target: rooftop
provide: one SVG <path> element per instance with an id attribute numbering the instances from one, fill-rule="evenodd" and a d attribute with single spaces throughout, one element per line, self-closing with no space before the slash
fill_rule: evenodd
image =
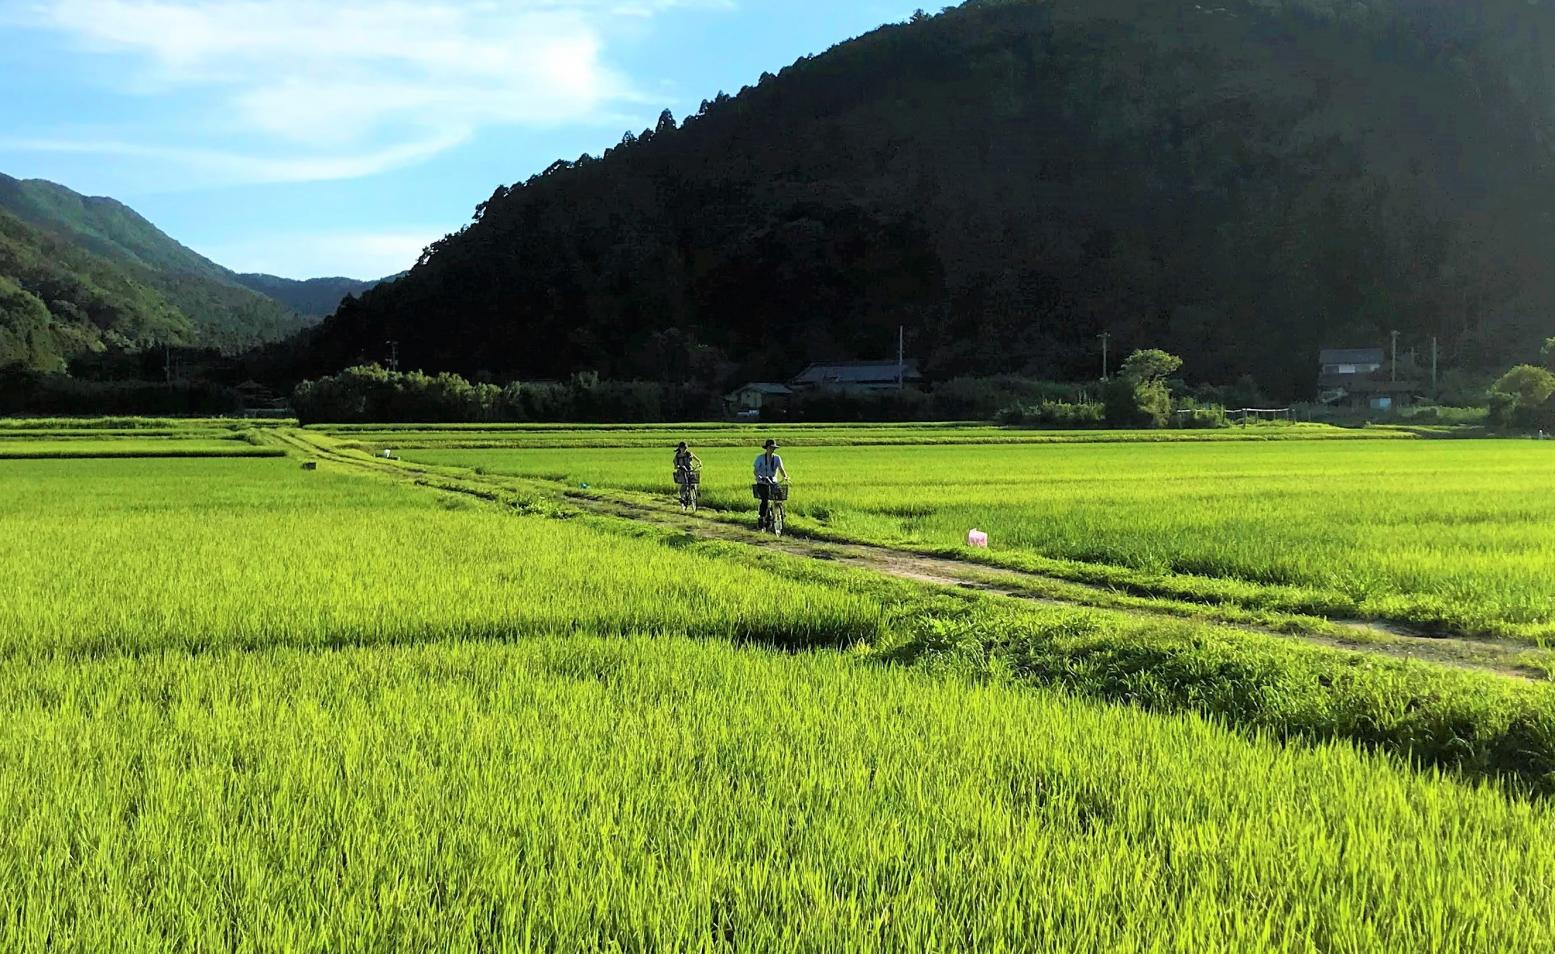
<path id="1" fill-rule="evenodd" d="M 1380 348 L 1368 348 L 1366 349 L 1324 349 L 1320 351 L 1320 364 L 1382 364 L 1384 360 L 1384 350 Z"/>
<path id="2" fill-rule="evenodd" d="M 793 379 L 791 383 L 798 386 L 835 385 L 859 385 L 893 383 L 897 381 L 899 365 L 895 360 L 885 361 L 861 361 L 813 363 Z M 901 375 L 906 380 L 916 380 L 921 377 L 916 360 L 907 360 L 901 364 Z"/>
<path id="3" fill-rule="evenodd" d="M 764 395 L 782 396 L 792 394 L 792 389 L 785 384 L 765 382 L 755 382 L 742 385 L 732 393 L 738 393 L 748 391 L 755 391 Z"/>

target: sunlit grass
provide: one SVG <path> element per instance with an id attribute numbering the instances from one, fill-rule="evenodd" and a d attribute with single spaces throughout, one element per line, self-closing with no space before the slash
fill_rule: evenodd
<path id="1" fill-rule="evenodd" d="M 342 473 L 303 471 L 284 461 L 41 461 L 8 463 L 0 487 L 0 576 L 8 582 L 0 610 L 0 653 L 97 652 L 245 646 L 362 644 L 453 638 L 500 638 L 544 632 L 707 632 L 730 638 L 776 640 L 796 644 L 870 637 L 878 626 L 879 608 L 847 594 L 800 586 L 707 557 L 610 536 L 580 525 L 533 518 L 502 518 L 490 510 Z"/>
<path id="2" fill-rule="evenodd" d="M 1547 640 L 1555 636 L 1555 449 L 1537 441 L 1392 441 L 1384 442 L 1287 442 L 1263 444 L 1012 447 L 792 447 L 784 456 L 798 483 L 789 510 L 795 527 L 863 540 L 957 549 L 973 526 L 991 532 L 994 550 L 980 557 L 1008 565 L 1176 596 L 1216 599 L 1294 611 L 1387 618 L 1453 631 Z M 407 450 L 411 460 L 482 467 L 489 471 L 656 492 L 669 487 L 668 449 Z M 751 448 L 704 448 L 703 505 L 734 511 L 749 510 Z"/>
<path id="3" fill-rule="evenodd" d="M 31 460 L 0 467 L 0 950 L 1441 950 L 1543 950 L 1555 943 L 1553 805 L 1530 795 L 1555 783 L 1555 709 L 1548 686 L 1345 654 L 1235 630 L 941 593 L 843 567 L 593 519 L 551 519 L 366 474 L 326 461 L 314 472 L 291 460 Z M 1178 482 L 1202 508 L 1237 509 L 1204 489 L 1213 476 L 1127 448 L 1104 467 L 1074 448 L 815 448 L 789 454 L 808 526 L 931 543 L 958 518 L 925 504 L 969 493 L 996 515 L 1061 499 L 1029 496 L 1035 458 L 1055 489 L 1093 481 L 1114 505 Z M 502 468 L 664 491 L 668 451 L 520 452 Z M 1400 464 L 1289 449 L 1289 494 L 1333 466 L 1398 487 Z M 751 448 L 709 451 L 709 491 L 722 506 L 745 508 Z M 1441 474 L 1516 484 L 1533 463 L 1506 456 L 1431 459 Z M 1490 518 L 1438 522 L 1492 533 L 1541 513 L 1541 496 L 1480 500 Z M 1260 448 L 1190 448 L 1243 461 L 1214 475 L 1237 483 L 1279 480 Z M 1041 511 L 1025 510 L 1037 534 L 1000 558 L 1039 559 Z M 1177 498 L 1162 493 L 1134 512 L 1145 527 Z M 1344 540 L 1305 537 L 1285 536 L 1324 552 Z M 1127 460 L 1144 460 L 1151 476 L 1127 480 Z"/>
<path id="4" fill-rule="evenodd" d="M 616 950 L 1542 950 L 1555 942 L 1550 808 L 1413 772 L 1342 746 L 1290 747 L 1249 739 L 1189 718 L 1152 716 L 994 685 L 863 666 L 840 654 L 793 657 L 665 637 L 603 640 L 579 634 L 502 646 L 447 644 L 322 653 L 291 651 L 0 665 L 0 941 L 7 949 Z"/>

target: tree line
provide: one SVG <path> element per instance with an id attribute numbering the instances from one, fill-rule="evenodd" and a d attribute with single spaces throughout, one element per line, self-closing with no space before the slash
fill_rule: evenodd
<path id="1" fill-rule="evenodd" d="M 1551 7 L 1510 0 L 1344 3 L 1255 0 L 1201 5 L 1183 0 L 1028 0 L 977 4 L 885 28 L 762 78 L 736 95 L 715 95 L 682 121 L 669 114 L 600 155 L 562 161 L 524 182 L 497 187 L 464 229 L 433 244 L 406 277 L 347 301 L 308 344 L 306 377 L 381 358 L 382 341 L 396 339 L 406 362 L 477 378 L 562 379 L 582 368 L 608 378 L 717 389 L 821 360 L 882 357 L 905 325 L 911 350 L 936 379 L 1013 375 L 1067 381 L 1089 375 L 1098 333 L 1161 344 L 1195 381 L 1253 377 L 1281 401 L 1312 397 L 1319 348 L 1369 345 L 1399 329 L 1406 345 L 1439 338 L 1448 367 L 1498 369 L 1543 338 L 1555 303 L 1555 264 L 1537 251 L 1555 244 L 1549 132 L 1555 101 L 1530 37 L 1555 32 Z"/>

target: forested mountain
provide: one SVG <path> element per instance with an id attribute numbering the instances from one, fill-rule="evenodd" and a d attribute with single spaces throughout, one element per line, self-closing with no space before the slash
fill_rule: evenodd
<path id="1" fill-rule="evenodd" d="M 112 261 L 136 265 L 153 272 L 175 273 L 226 283 L 232 275 L 227 270 L 173 240 L 132 209 L 112 198 L 84 196 L 56 183 L 39 179 L 20 180 L 0 173 L 0 207 L 29 224 L 72 241 L 88 251 Z"/>
<path id="2" fill-rule="evenodd" d="M 290 336 L 333 309 L 344 295 L 371 287 L 371 283 L 326 278 L 315 284 L 263 276 L 239 276 L 171 239 L 132 209 L 111 198 L 82 196 L 63 186 L 43 180 L 20 180 L 0 174 L 0 367 L 18 363 L 42 370 L 55 370 L 76 354 L 113 347 L 130 350 L 163 344 L 215 347 L 232 352 Z M 268 282 L 273 292 L 248 286 Z"/>
<path id="3" fill-rule="evenodd" d="M 317 319 L 332 313 L 347 296 L 359 295 L 383 281 L 391 281 L 394 277 L 369 281 L 338 277 L 297 280 L 256 273 L 239 273 L 235 277 L 238 282 L 250 289 L 282 303 L 303 316 Z"/>
<path id="4" fill-rule="evenodd" d="M 396 339 L 408 366 L 555 378 L 580 369 L 657 379 L 779 377 L 818 357 L 876 357 L 892 352 L 899 323 L 929 375 L 1013 371 L 1052 377 L 1093 377 L 1100 368 L 1096 335 L 1108 330 L 1117 348 L 1160 346 L 1184 355 L 1190 378 L 1227 381 L 1249 372 L 1278 395 L 1310 394 L 1319 346 L 1379 344 L 1396 328 L 1406 348 L 1440 336 L 1448 365 L 1497 366 L 1555 328 L 1555 193 L 1551 148 L 1555 116 L 1555 5 L 1515 0 L 1014 0 L 977 3 L 879 30 L 707 103 L 681 126 L 671 116 L 599 157 L 559 163 L 525 183 L 496 189 L 465 229 L 435 244 L 407 277 L 347 302 L 314 336 L 316 371 L 343 366 Z"/>
<path id="5" fill-rule="evenodd" d="M 157 343 L 190 343 L 197 337 L 191 320 L 155 289 L 136 279 L 125 269 L 70 242 L 35 228 L 0 210 L 0 369 L 17 366 L 43 371 L 62 371 L 71 357 L 112 347 L 131 349 Z"/>

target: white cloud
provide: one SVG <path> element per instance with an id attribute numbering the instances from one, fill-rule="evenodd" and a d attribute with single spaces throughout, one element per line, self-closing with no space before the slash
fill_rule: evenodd
<path id="1" fill-rule="evenodd" d="M 0 148 L 23 151 L 86 154 L 149 160 L 178 166 L 191 176 L 190 185 L 230 182 L 255 183 L 291 183 L 356 178 L 425 160 L 459 144 L 465 137 L 453 130 L 444 134 L 416 141 L 405 141 L 370 150 L 337 155 L 299 153 L 287 155 L 263 156 L 196 148 L 161 146 L 98 138 L 72 139 L 0 139 Z"/>
<path id="2" fill-rule="evenodd" d="M 54 0 L 29 6 L 16 23 L 62 35 L 83 54 L 121 57 L 129 67 L 123 89 L 168 101 L 168 120 L 179 126 L 177 146 L 143 142 L 139 135 L 63 142 L 56 136 L 33 138 L 34 147 L 160 157 L 244 181 L 293 181 L 304 178 L 347 178 L 422 160 L 492 125 L 540 125 L 599 120 L 623 104 L 640 100 L 629 79 L 608 64 L 604 49 L 613 19 L 650 17 L 674 6 L 728 6 L 729 0 L 386 0 Z"/>
<path id="3" fill-rule="evenodd" d="M 364 231 L 337 231 L 257 236 L 233 243 L 201 246 L 201 253 L 239 272 L 258 272 L 300 279 L 326 274 L 363 279 L 372 279 L 398 273 L 414 265 L 427 245 L 443 236 L 445 230 L 429 227 Z"/>

